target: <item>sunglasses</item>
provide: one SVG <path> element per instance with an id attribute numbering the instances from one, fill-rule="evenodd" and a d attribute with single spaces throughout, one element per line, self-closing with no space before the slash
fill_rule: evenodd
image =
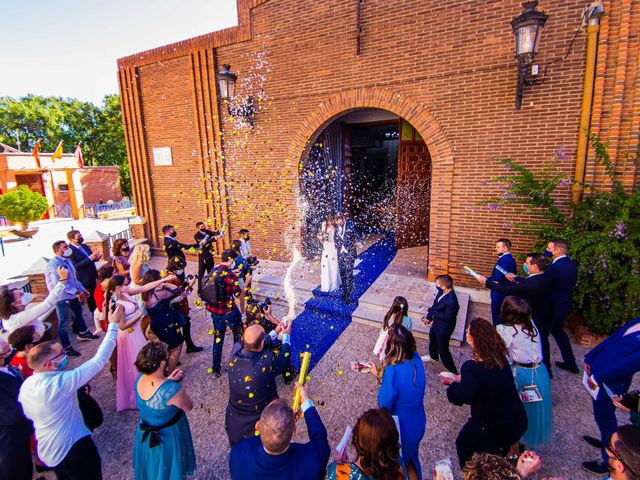
<path id="1" fill-rule="evenodd" d="M 131 249 L 128 247 L 124 248 L 121 248 L 121 251 L 128 251 Z"/>
<path id="2" fill-rule="evenodd" d="M 608 438 L 606 445 L 606 450 L 608 455 L 612 457 L 616 460 L 620 462 L 625 468 L 627 470 L 635 477 L 637 476 L 636 474 L 620 456 L 618 452 L 614 448 L 612 441 L 613 433 Z"/>

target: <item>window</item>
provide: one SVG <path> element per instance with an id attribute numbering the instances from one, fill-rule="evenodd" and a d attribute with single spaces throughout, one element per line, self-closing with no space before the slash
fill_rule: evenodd
<path id="1" fill-rule="evenodd" d="M 69 185 L 67 184 L 59 184 L 58 186 L 58 190 L 61 192 L 65 191 L 69 191 Z"/>

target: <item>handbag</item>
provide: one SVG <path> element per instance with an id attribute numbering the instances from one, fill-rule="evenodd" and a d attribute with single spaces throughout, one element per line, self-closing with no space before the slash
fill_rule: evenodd
<path id="1" fill-rule="evenodd" d="M 543 400 L 541 393 L 536 384 L 537 382 L 537 368 L 534 372 L 534 378 L 533 380 L 534 384 L 530 385 L 518 385 L 517 378 L 516 369 L 519 367 L 514 367 L 513 370 L 514 379 L 516 386 L 517 391 L 520 398 L 523 403 L 532 403 L 539 402 Z"/>
<path id="2" fill-rule="evenodd" d="M 98 427 L 102 425 L 104 418 L 102 410 L 98 403 L 90 394 L 91 386 L 87 384 L 77 390 L 78 404 L 85 424 L 90 431 L 94 430 Z"/>

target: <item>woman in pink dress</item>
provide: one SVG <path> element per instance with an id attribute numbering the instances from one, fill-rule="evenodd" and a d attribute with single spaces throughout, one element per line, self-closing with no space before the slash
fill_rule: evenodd
<path id="1" fill-rule="evenodd" d="M 115 275 L 109 280 L 105 294 L 105 303 L 106 309 L 105 318 L 108 322 L 108 317 L 114 315 L 118 317 L 117 358 L 116 389 L 116 410 L 137 409 L 137 403 L 134 388 L 135 381 L 138 375 L 134 362 L 138 353 L 147 342 L 140 327 L 140 321 L 143 316 L 143 312 L 139 310 L 138 302 L 127 293 L 127 277 L 120 275 Z"/>

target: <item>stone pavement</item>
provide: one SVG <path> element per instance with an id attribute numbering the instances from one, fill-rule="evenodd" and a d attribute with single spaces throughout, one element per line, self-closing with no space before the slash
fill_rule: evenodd
<path id="1" fill-rule="evenodd" d="M 353 426 L 358 416 L 368 409 L 376 406 L 377 385 L 373 376 L 349 371 L 349 361 L 374 359 L 371 352 L 377 337 L 377 329 L 363 324 L 352 323 L 324 356 L 310 375 L 309 391 L 327 428 L 331 447 L 335 448 L 348 424 Z M 185 372 L 184 387 L 194 401 L 194 409 L 188 416 L 193 436 L 198 466 L 194 479 L 227 479 L 229 449 L 224 428 L 224 412 L 228 397 L 227 376 L 215 379 L 207 373 L 212 353 L 212 337 L 207 334 L 211 324 L 208 314 L 200 310 L 192 313 L 194 339 L 206 349 L 200 353 L 182 355 L 182 367 Z M 553 383 L 554 427 L 553 444 L 539 451 L 543 458 L 544 466 L 539 478 L 550 475 L 562 475 L 567 480 L 595 479 L 580 469 L 580 461 L 595 459 L 599 453 L 580 439 L 582 434 L 598 434 L 592 415 L 590 398 L 581 385 L 580 376 L 556 370 Z M 126 480 L 134 478 L 131 466 L 132 444 L 138 415 L 136 411 L 115 413 L 115 384 L 106 368 L 92 380 L 92 392 L 104 410 L 105 422 L 94 434 L 102 458 L 104 479 Z M 435 461 L 448 457 L 457 465 L 455 437 L 469 415 L 469 408 L 452 406 L 446 399 L 445 389 L 436 378 L 441 365 L 426 366 L 427 390 L 424 403 L 427 415 L 427 429 L 420 451 L 424 479 L 431 478 Z M 70 368 L 86 361 L 95 350 L 99 341 L 87 342 L 73 341 L 84 356 L 70 361 Z M 470 348 L 466 347 L 453 347 L 454 359 L 458 365 L 470 357 Z M 293 388 L 279 383 L 280 397 L 291 400 Z M 418 348 L 421 353 L 427 352 L 427 340 L 418 338 Z M 225 339 L 223 358 L 227 358 L 231 346 L 230 339 Z M 284 306 L 276 306 L 273 311 L 277 317 L 285 316 Z M 586 351 L 574 343 L 575 354 L 581 359 Z M 301 428 L 296 441 L 307 441 L 305 428 Z M 162 268 L 164 261 L 155 257 L 152 262 L 158 268 Z M 189 264 L 188 273 L 195 272 L 195 265 Z M 553 345 L 553 356 L 557 359 L 559 354 Z M 620 422 L 626 422 L 625 416 L 619 415 Z M 456 466 L 456 478 L 460 473 Z"/>

